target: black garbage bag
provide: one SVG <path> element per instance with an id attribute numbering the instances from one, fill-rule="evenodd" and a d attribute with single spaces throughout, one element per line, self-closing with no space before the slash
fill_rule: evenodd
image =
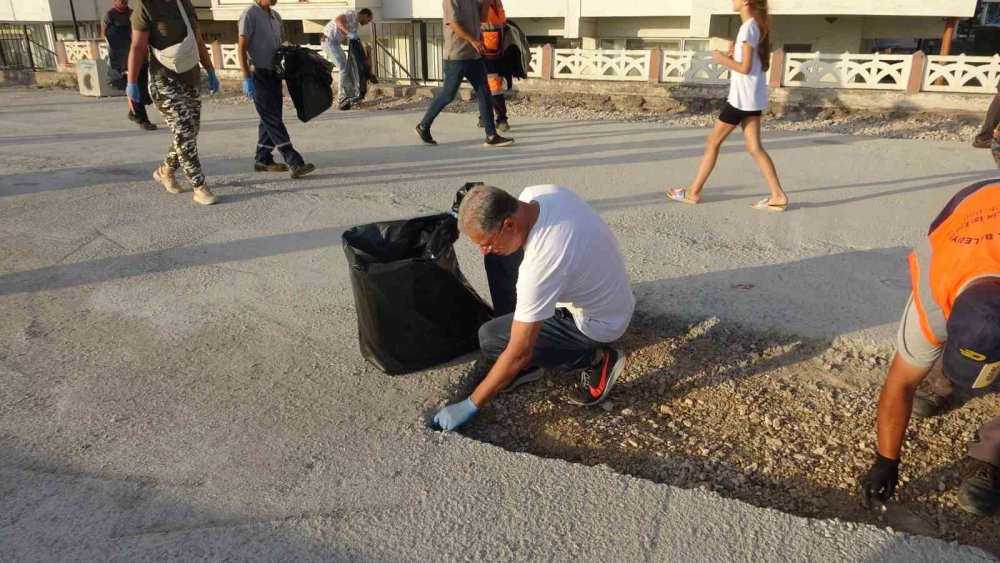
<path id="1" fill-rule="evenodd" d="M 339 109 L 344 110 L 349 109 L 353 103 L 359 102 L 366 96 L 369 82 L 372 76 L 370 64 L 362 42 L 358 39 L 350 39 L 348 46 L 348 59 L 346 69 L 340 69 L 344 74 L 344 78 L 341 82 L 342 88 L 340 94 Z"/>
<path id="2" fill-rule="evenodd" d="M 297 117 L 303 122 L 307 122 L 321 114 L 332 106 L 334 97 L 332 82 L 332 64 L 315 51 L 296 45 L 280 47 L 275 56 L 275 67 L 277 75 L 284 79 L 290 96 L 296 109 Z"/>
<path id="3" fill-rule="evenodd" d="M 478 348 L 478 328 L 492 317 L 490 308 L 467 282 L 459 267 L 453 244 L 458 236 L 457 221 L 450 213 L 403 220 L 382 222 L 353 227 L 342 235 L 342 242 L 349 265 L 358 321 L 360 349 L 363 357 L 388 374 L 395 375 L 416 371 L 442 363 Z"/>

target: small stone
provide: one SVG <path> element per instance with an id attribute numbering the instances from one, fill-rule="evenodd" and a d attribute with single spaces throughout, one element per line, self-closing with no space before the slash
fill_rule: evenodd
<path id="1" fill-rule="evenodd" d="M 686 398 L 683 402 L 684 405 L 689 406 L 689 407 L 694 405 L 694 401 L 692 399 L 688 398 Z"/>
<path id="2" fill-rule="evenodd" d="M 611 412 L 612 411 L 614 407 L 614 403 L 613 403 L 609 401 L 606 401 L 602 403 L 601 402 L 600 406 L 603 410 L 607 412 Z"/>
<path id="3" fill-rule="evenodd" d="M 631 408 L 626 408 L 621 411 L 621 415 L 624 416 L 631 416 L 635 413 L 634 412 Z"/>
<path id="4" fill-rule="evenodd" d="M 745 405 L 739 405 L 738 410 L 740 416 L 747 416 L 747 415 L 749 411 L 749 407 L 748 406 L 744 404 Z"/>
<path id="5" fill-rule="evenodd" d="M 664 404 L 659 406 L 659 410 L 660 414 L 667 416 L 669 416 L 673 415 L 673 411 L 672 410 L 668 405 Z"/>

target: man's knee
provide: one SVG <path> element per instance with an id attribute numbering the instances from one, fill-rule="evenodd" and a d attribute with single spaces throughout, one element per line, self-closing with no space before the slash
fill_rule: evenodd
<path id="1" fill-rule="evenodd" d="M 493 357 L 497 357 L 506 347 L 510 338 L 511 320 L 510 316 L 506 315 L 487 322 L 481 326 L 478 333 L 480 346 L 481 350 L 487 355 Z"/>

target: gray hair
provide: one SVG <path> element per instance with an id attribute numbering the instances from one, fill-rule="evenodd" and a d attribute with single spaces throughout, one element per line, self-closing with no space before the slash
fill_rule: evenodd
<path id="1" fill-rule="evenodd" d="M 470 189 L 463 199 L 459 209 L 459 226 L 461 231 L 468 235 L 470 230 L 486 235 L 492 235 L 499 231 L 504 220 L 517 210 L 518 200 L 507 192 L 496 187 L 484 185 L 479 185 Z"/>

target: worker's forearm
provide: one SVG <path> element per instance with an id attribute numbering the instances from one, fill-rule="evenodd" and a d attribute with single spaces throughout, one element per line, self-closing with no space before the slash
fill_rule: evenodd
<path id="1" fill-rule="evenodd" d="M 239 62 L 243 77 L 246 78 L 251 76 L 248 60 L 247 51 L 245 45 L 240 45 L 238 49 L 238 56 Z"/>
<path id="2" fill-rule="evenodd" d="M 458 22 L 453 22 L 448 24 L 459 37 L 464 40 L 471 43 L 471 42 L 479 40 L 467 32 Z"/>
<path id="3" fill-rule="evenodd" d="M 496 361 L 488 374 L 471 395 L 472 400 L 478 408 L 481 408 L 494 397 L 515 378 L 520 371 L 527 367 L 531 357 L 508 350 L 504 351 Z"/>
<path id="4" fill-rule="evenodd" d="M 893 382 L 889 380 L 883 388 L 879 401 L 877 419 L 878 453 L 884 457 L 891 459 L 899 459 L 903 442 L 912 411 L 915 388 Z"/>
<path id="5" fill-rule="evenodd" d="M 144 61 L 147 47 L 145 42 L 139 42 L 133 41 L 129 53 L 127 65 L 127 81 L 130 83 L 137 83 Z"/>

